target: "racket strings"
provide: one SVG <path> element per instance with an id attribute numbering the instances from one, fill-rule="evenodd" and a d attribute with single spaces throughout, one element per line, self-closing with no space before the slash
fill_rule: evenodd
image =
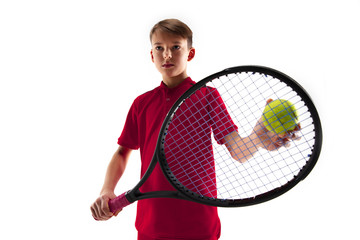
<path id="1" fill-rule="evenodd" d="M 174 114 L 172 120 L 169 124 L 164 146 L 164 151 L 168 165 L 176 180 L 192 192 L 212 198 L 231 199 L 237 199 L 253 197 L 281 186 L 296 176 L 306 162 L 312 150 L 314 134 L 312 120 L 307 108 L 300 97 L 287 85 L 274 77 L 262 74 L 252 73 L 239 73 L 221 77 L 213 80 L 183 101 Z M 242 164 L 234 160 L 220 139 L 224 137 L 219 133 L 213 133 L 218 129 L 227 130 L 233 121 L 237 127 L 240 136 L 245 137 L 251 133 L 256 123 L 260 118 L 268 98 L 279 99 L 288 99 L 295 105 L 298 111 L 299 122 L 301 122 L 300 141 L 292 143 L 290 148 L 281 148 L 272 152 L 262 149 L 257 152 L 246 162 Z M 221 99 L 216 97 L 218 92 Z M 225 109 L 228 114 L 224 113 Z"/>

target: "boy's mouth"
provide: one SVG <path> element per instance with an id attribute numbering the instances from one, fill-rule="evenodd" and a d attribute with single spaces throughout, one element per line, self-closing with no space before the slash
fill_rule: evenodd
<path id="1" fill-rule="evenodd" d="M 169 68 L 174 66 L 174 64 L 166 63 L 161 66 L 164 68 Z"/>

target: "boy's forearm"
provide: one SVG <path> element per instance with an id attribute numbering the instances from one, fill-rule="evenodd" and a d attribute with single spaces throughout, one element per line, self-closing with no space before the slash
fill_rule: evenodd
<path id="1" fill-rule="evenodd" d="M 104 183 L 101 192 L 101 194 L 105 194 L 107 192 L 114 192 L 114 190 L 126 167 L 126 166 L 131 150 L 129 149 L 124 148 L 120 146 L 114 154 L 109 164 L 107 169 Z"/>
<path id="2" fill-rule="evenodd" d="M 246 162 L 248 159 L 252 158 L 254 154 L 258 151 L 257 136 L 253 134 L 247 137 L 243 138 L 239 135 L 237 131 L 234 131 L 225 137 L 225 144 L 233 159 L 234 159 L 242 163 Z"/>

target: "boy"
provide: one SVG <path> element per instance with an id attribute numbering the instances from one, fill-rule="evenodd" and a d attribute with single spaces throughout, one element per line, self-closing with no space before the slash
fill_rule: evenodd
<path id="1" fill-rule="evenodd" d="M 141 176 L 143 176 L 152 158 L 160 128 L 165 117 L 170 108 L 181 95 L 195 83 L 186 73 L 187 63 L 195 57 L 195 50 L 192 46 L 192 32 L 187 25 L 176 19 L 167 19 L 156 24 L 150 32 L 150 38 L 152 46 L 151 59 L 157 69 L 161 74 L 163 79 L 160 86 L 136 98 L 129 111 L 125 125 L 121 135 L 118 140 L 119 147 L 115 153 L 108 167 L 103 187 L 100 196 L 91 207 L 93 217 L 97 220 L 107 220 L 113 216 L 108 207 L 108 201 L 115 197 L 114 190 L 117 183 L 123 173 L 132 150 L 140 148 L 141 160 Z M 157 198 L 138 201 L 137 210 L 136 226 L 139 240 L 170 239 L 183 239 L 216 240 L 220 237 L 220 222 L 216 207 L 209 206 L 178 199 L 165 199 Z M 164 176 L 158 164 L 149 178 L 140 189 L 142 192 L 166 190 L 173 189 Z M 224 142 L 235 159 L 244 162 L 253 153 L 248 153 L 247 156 L 236 157 L 240 155 L 232 147 L 239 137 L 236 131 L 224 137 Z M 258 146 L 250 146 L 246 149 L 252 149 L 253 152 L 257 151 Z M 258 125 L 254 128 L 254 132 L 263 130 Z M 269 150 L 279 147 L 269 143 Z M 270 140 L 258 141 L 259 146 L 263 142 Z"/>

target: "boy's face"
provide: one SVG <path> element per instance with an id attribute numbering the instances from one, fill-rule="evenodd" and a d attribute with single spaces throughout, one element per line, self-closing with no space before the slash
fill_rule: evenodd
<path id="1" fill-rule="evenodd" d="M 186 72 L 187 66 L 187 62 L 193 59 L 195 52 L 194 48 L 189 49 L 187 44 L 187 40 L 179 36 L 159 31 L 156 31 L 152 36 L 152 43 L 151 58 L 159 72 L 162 74 L 164 83 L 169 87 L 174 87 L 178 84 L 183 80 L 188 77 Z"/>

